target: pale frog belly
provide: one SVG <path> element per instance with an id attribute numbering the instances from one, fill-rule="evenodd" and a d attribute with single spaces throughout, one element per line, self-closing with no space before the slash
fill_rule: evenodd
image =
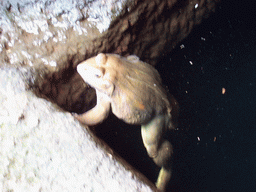
<path id="1" fill-rule="evenodd" d="M 136 105 L 135 108 L 133 104 L 127 104 L 126 102 L 122 102 L 114 103 L 116 102 L 111 102 L 112 111 L 115 116 L 116 116 L 120 119 L 129 124 L 142 124 L 146 123 L 151 120 L 151 119 L 155 112 L 153 108 L 149 106 L 147 107 L 142 104 Z"/>

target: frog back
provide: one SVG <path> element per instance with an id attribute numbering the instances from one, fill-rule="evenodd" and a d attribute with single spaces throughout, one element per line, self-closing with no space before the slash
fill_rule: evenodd
<path id="1" fill-rule="evenodd" d="M 159 114 L 168 114 L 171 110 L 171 105 L 168 99 L 167 92 L 162 86 L 161 78 L 157 70 L 152 66 L 144 62 L 140 61 L 137 56 L 130 56 L 126 58 L 118 55 L 112 54 L 106 54 L 106 63 L 108 64 L 106 70 L 111 78 L 109 78 L 114 86 L 114 90 L 111 96 L 111 100 L 112 112 L 119 118 L 130 124 L 143 124 L 148 122 L 155 116 Z"/>

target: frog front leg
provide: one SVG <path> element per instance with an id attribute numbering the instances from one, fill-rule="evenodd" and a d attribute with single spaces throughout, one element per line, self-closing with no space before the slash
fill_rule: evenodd
<path id="1" fill-rule="evenodd" d="M 156 183 L 157 188 L 161 191 L 165 191 L 167 185 L 171 177 L 171 157 L 173 152 L 173 148 L 170 142 L 164 139 L 163 140 L 163 135 L 166 129 L 166 119 L 165 115 L 161 115 L 157 116 L 153 119 L 147 124 L 141 126 L 141 130 L 143 142 L 148 154 L 153 160 L 161 169 Z"/>
<path id="2" fill-rule="evenodd" d="M 88 111 L 80 115 L 78 114 L 74 114 L 74 117 L 82 123 L 87 125 L 92 126 L 100 123 L 108 117 L 110 110 L 111 106 L 111 102 L 109 97 L 108 96 L 104 94 L 99 92 L 96 90 L 97 99 L 97 103 L 95 107 Z"/>

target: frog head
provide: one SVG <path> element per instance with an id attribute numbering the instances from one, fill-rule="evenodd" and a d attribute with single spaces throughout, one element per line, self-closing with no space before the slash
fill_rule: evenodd
<path id="1" fill-rule="evenodd" d="M 95 57 L 89 59 L 81 63 L 77 66 L 77 71 L 86 83 L 100 92 L 104 93 L 110 97 L 112 96 L 114 89 L 115 70 L 111 69 L 111 67 L 108 63 L 107 60 L 107 56 L 104 54 L 100 53 Z"/>

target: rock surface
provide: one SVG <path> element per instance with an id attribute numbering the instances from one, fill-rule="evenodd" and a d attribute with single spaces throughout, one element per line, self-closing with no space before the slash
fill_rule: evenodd
<path id="1" fill-rule="evenodd" d="M 70 113 L 60 110 L 50 102 L 35 96 L 26 82 L 33 81 L 33 73 L 29 70 L 25 68 L 13 69 L 15 68 L 0 68 L 0 77 L 1 81 L 0 86 L 0 161 L 0 190 L 4 192 L 11 191 L 15 192 L 26 191 L 84 191 L 108 191 L 113 192 L 128 191 L 132 192 L 139 191 L 154 191 L 152 184 L 145 179 L 139 180 L 138 173 L 121 160 L 117 158 L 111 151 L 105 147 L 96 139 L 74 119 Z"/>

